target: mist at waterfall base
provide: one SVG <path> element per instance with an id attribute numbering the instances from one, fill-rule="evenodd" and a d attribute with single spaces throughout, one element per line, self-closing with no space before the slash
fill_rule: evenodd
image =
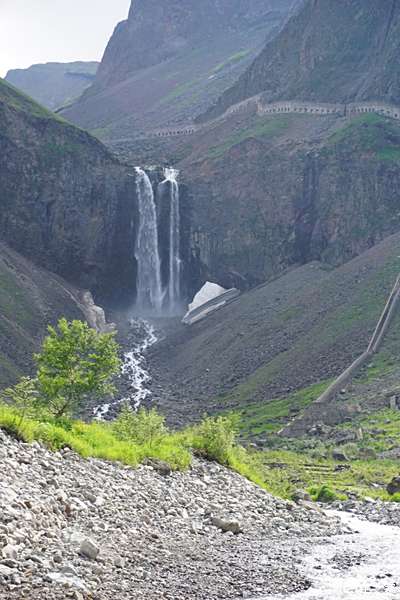
<path id="1" fill-rule="evenodd" d="M 182 262 L 180 252 L 181 241 L 180 196 L 178 178 L 179 172 L 172 168 L 167 168 L 163 170 L 164 179 L 157 186 L 155 191 L 149 175 L 143 168 L 137 166 L 136 170 L 137 178 L 136 183 L 138 202 L 139 221 L 135 247 L 135 257 L 137 265 L 136 301 L 132 311 L 134 315 L 145 317 L 164 317 L 181 315 L 184 310 L 181 281 L 182 275 Z M 169 202 L 168 268 L 168 280 L 164 287 L 162 281 L 162 258 L 160 254 L 159 205 L 163 202 Z"/>

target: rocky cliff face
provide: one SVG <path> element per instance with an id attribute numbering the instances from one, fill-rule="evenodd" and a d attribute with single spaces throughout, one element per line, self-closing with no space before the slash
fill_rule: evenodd
<path id="1" fill-rule="evenodd" d="M 22 91 L 29 95 L 42 105 L 54 110 L 77 99 L 93 82 L 98 66 L 98 62 L 76 62 L 72 63 L 50 63 L 33 65 L 27 69 L 19 69 L 11 70 L 7 73 L 6 80 Z"/>
<path id="2" fill-rule="evenodd" d="M 262 52 L 234 86 L 226 91 L 215 107 L 207 114 L 207 118 L 218 115 L 231 105 L 263 91 L 267 100 L 286 99 L 301 99 L 325 101 L 383 100 L 400 105 L 400 78 L 398 66 L 400 31 L 400 4 L 395 0 L 386 0 L 380 3 L 373 0 L 307 0 L 300 11 L 292 17 L 280 34 L 266 45 Z"/>
<path id="3" fill-rule="evenodd" d="M 251 62 L 261 49 L 267 36 L 273 35 L 281 26 L 296 0 L 204 0 L 200 2 L 193 0 L 134 0 L 128 18 L 118 25 L 108 45 L 93 85 L 76 104 L 65 111 L 65 116 L 77 124 L 93 130 L 104 139 L 124 139 L 150 129 L 164 126 L 169 123 L 182 123 L 207 109 L 226 88 L 230 86 Z"/>
<path id="4" fill-rule="evenodd" d="M 400 228 L 399 207 L 400 164 L 399 160 L 400 128 L 396 122 L 373 116 L 363 117 L 353 122 L 294 117 L 269 117 L 246 130 L 242 124 L 238 134 L 235 123 L 226 123 L 226 138 L 222 129 L 212 131 L 213 140 L 219 138 L 220 144 L 207 149 L 208 141 L 198 139 L 198 146 L 204 145 L 204 155 L 194 154 L 183 162 L 182 169 L 193 196 L 191 223 L 193 252 L 198 255 L 210 278 L 224 284 L 245 288 L 269 279 L 291 265 L 302 264 L 315 259 L 334 265 L 343 264 Z"/>
<path id="5" fill-rule="evenodd" d="M 0 230 L 2 239 L 25 256 L 76 283 L 92 290 L 102 298 L 133 296 L 135 283 L 135 266 L 133 261 L 134 231 L 137 215 L 135 178 L 128 168 L 119 163 L 97 140 L 44 110 L 3 82 L 0 82 L 0 153 L 2 157 L 0 168 Z"/>

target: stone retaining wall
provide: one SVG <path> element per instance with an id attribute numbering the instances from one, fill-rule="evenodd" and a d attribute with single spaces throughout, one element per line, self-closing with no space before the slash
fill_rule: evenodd
<path id="1" fill-rule="evenodd" d="M 232 106 L 224 113 L 215 119 L 201 125 L 189 124 L 185 126 L 179 126 L 154 130 L 143 133 L 140 137 L 151 138 L 158 138 L 194 135 L 197 131 L 204 130 L 217 123 L 223 121 L 230 116 L 236 114 L 249 112 L 253 112 L 260 116 L 268 115 L 291 114 L 306 114 L 316 116 L 326 116 L 335 115 L 344 117 L 353 118 L 362 114 L 373 113 L 395 119 L 400 120 L 400 107 L 386 103 L 368 101 L 356 103 L 344 104 L 307 102 L 305 101 L 283 101 L 271 103 L 264 103 L 260 94 Z"/>

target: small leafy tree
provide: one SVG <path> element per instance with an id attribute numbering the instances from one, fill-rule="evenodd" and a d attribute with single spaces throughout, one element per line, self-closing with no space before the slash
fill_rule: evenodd
<path id="1" fill-rule="evenodd" d="M 140 445 L 143 445 L 147 443 L 151 445 L 161 441 L 163 437 L 167 434 L 167 429 L 165 425 L 165 420 L 163 416 L 159 415 L 155 409 L 148 411 L 142 408 L 136 413 L 127 401 L 122 406 L 121 410 L 113 426 L 116 436 L 120 439 L 126 441 L 131 441 Z"/>
<path id="2" fill-rule="evenodd" d="M 1 392 L 0 399 L 7 404 L 12 406 L 17 411 L 16 424 L 21 425 L 25 418 L 31 418 L 36 416 L 38 410 L 39 400 L 39 396 L 37 388 L 37 380 L 27 377 L 23 377 L 15 386 L 7 388 Z"/>
<path id="3" fill-rule="evenodd" d="M 116 391 L 111 379 L 119 372 L 121 364 L 118 354 L 118 345 L 114 338 L 115 333 L 99 333 L 83 322 L 76 320 L 69 322 L 63 317 L 58 323 L 56 328 L 50 326 L 48 330 L 49 334 L 44 341 L 41 353 L 35 356 L 38 367 L 37 376 L 40 392 L 52 415 L 58 418 L 75 413 L 82 405 L 86 397 L 98 397 L 104 395 L 111 395 Z"/>

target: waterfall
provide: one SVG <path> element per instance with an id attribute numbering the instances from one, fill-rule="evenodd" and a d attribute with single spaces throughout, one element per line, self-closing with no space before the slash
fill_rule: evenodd
<path id="1" fill-rule="evenodd" d="M 161 281 L 161 264 L 158 245 L 158 234 L 157 215 L 153 189 L 150 179 L 143 169 L 136 167 L 137 179 L 137 189 L 139 204 L 139 213 L 140 219 L 135 254 L 137 261 L 138 268 L 137 283 L 137 305 L 140 310 L 144 311 L 153 310 L 157 312 L 161 311 L 163 301 L 163 297 Z"/>
<path id="2" fill-rule="evenodd" d="M 168 288 L 169 306 L 172 311 L 177 307 L 181 298 L 181 268 L 180 245 L 180 202 L 179 185 L 177 179 L 178 173 L 175 169 L 169 168 L 165 168 L 164 173 L 165 180 L 162 184 L 168 183 L 170 187 L 170 211 L 169 234 L 169 281 Z"/>

